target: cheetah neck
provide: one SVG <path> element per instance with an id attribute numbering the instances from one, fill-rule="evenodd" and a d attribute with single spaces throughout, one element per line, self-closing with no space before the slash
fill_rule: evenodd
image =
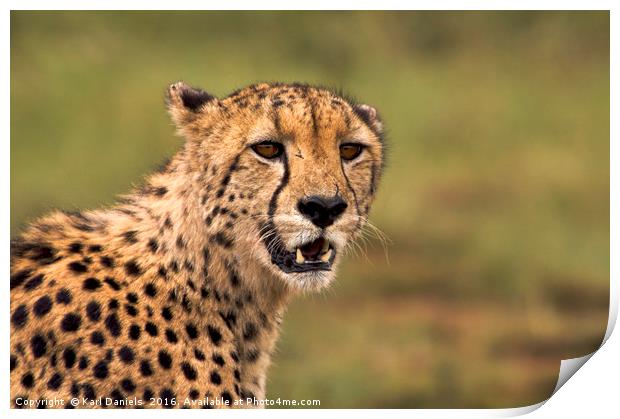
<path id="1" fill-rule="evenodd" d="M 244 258 L 245 254 L 236 249 L 233 236 L 222 237 L 221 227 L 232 219 L 226 214 L 216 214 L 217 202 L 212 205 L 198 205 L 203 200 L 198 188 L 192 188 L 193 182 L 180 174 L 178 170 L 154 176 L 140 192 L 126 197 L 120 205 L 113 209 L 115 223 L 108 223 L 112 242 L 119 243 L 119 251 L 140 255 L 135 261 L 143 275 L 133 277 L 133 281 L 154 281 L 165 297 L 161 304 L 177 304 L 206 325 L 214 321 L 223 322 L 225 332 L 233 343 L 233 357 L 238 357 L 241 374 L 251 383 L 249 388 L 242 389 L 247 394 L 264 398 L 266 373 L 279 332 L 280 323 L 291 293 L 285 284 L 257 263 Z M 210 223 L 205 222 L 206 217 L 211 217 Z"/>

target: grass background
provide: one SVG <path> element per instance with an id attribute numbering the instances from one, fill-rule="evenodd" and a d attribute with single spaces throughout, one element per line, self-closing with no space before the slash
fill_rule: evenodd
<path id="1" fill-rule="evenodd" d="M 11 12 L 11 230 L 14 235 L 29 220 L 53 208 L 85 208 L 108 204 L 180 146 L 162 106 L 166 84 L 181 79 L 219 96 L 257 80 L 302 81 L 341 87 L 379 108 L 388 126 L 391 149 L 388 168 L 370 219 L 392 239 L 386 251 L 374 240 L 363 254 L 346 260 L 336 285 L 326 293 L 302 298 L 291 305 L 268 381 L 268 398 L 320 399 L 322 407 L 517 407 L 547 399 L 555 385 L 561 359 L 584 355 L 599 346 L 606 327 L 609 292 L 609 13 L 603 12 Z"/>

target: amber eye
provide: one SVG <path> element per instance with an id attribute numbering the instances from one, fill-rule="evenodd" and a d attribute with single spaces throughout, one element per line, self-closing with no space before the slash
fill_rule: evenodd
<path id="1" fill-rule="evenodd" d="M 283 145 L 281 144 L 269 141 L 266 141 L 261 143 L 253 145 L 252 148 L 256 153 L 262 157 L 269 159 L 273 159 L 279 157 L 282 153 L 284 149 Z"/>
<path id="2" fill-rule="evenodd" d="M 361 144 L 349 143 L 344 144 L 340 145 L 340 154 L 342 159 L 347 160 L 352 160 L 359 156 L 363 150 L 363 146 Z"/>

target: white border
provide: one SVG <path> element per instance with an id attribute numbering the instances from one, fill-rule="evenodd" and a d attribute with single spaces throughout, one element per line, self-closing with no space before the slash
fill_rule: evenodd
<path id="1" fill-rule="evenodd" d="M 619 162 L 618 131 L 618 75 L 620 71 L 618 61 L 619 29 L 620 19 L 615 1 L 535 1 L 529 0 L 500 2 L 485 0 L 467 1 L 444 1 L 439 5 L 433 2 L 374 1 L 360 0 L 339 2 L 320 0 L 307 4 L 292 4 L 288 1 L 246 1 L 230 0 L 225 2 L 208 4 L 204 2 L 181 0 L 166 2 L 160 0 L 140 1 L 122 0 L 92 1 L 87 4 L 78 0 L 51 1 L 18 1 L 10 0 L 5 3 L 5 12 L 2 17 L 2 56 L 6 57 L 6 65 L 2 67 L 2 76 L 10 90 L 10 10 L 43 10 L 66 9 L 101 10 L 132 10 L 137 9 L 164 10 L 195 10 L 207 7 L 214 10 L 244 9 L 249 10 L 304 10 L 308 9 L 341 10 L 351 9 L 378 10 L 543 10 L 611 10 L 611 134 L 610 149 L 611 179 L 611 272 L 610 317 L 604 345 L 592 357 L 577 374 L 577 378 L 570 380 L 547 402 L 523 408 L 490 410 L 396 410 L 322 410 L 318 412 L 310 410 L 268 410 L 256 412 L 226 412 L 210 411 L 210 415 L 225 415 L 290 416 L 293 412 L 297 416 L 314 417 L 318 415 L 339 416 L 344 413 L 365 417 L 378 415 L 409 417 L 413 414 L 420 418 L 439 417 L 468 417 L 472 418 L 516 416 L 530 412 L 532 416 L 543 418 L 560 416 L 565 417 L 582 417 L 587 414 L 596 417 L 610 417 L 619 411 L 615 379 L 620 369 L 620 340 L 612 332 L 616 322 L 618 311 L 618 285 L 620 273 L 617 259 L 620 228 L 617 215 L 620 211 L 619 169 L 613 164 Z M 0 160 L 2 177 L 1 183 L 5 198 L 9 198 L 10 182 L 10 94 L 5 93 L 3 98 L 4 106 L 0 118 L 5 137 L 1 144 Z M 1 206 L 4 222 L 0 227 L 0 233 L 3 239 L 0 244 L 4 256 L 0 262 L 5 282 L 9 276 L 9 199 L 4 199 Z M 43 412 L 9 410 L 8 417 L 49 415 L 54 416 L 64 415 L 65 410 L 51 410 Z M 131 416 L 154 415 L 158 417 L 171 414 L 181 415 L 180 411 L 132 411 Z M 0 383 L 1 394 L 8 395 L 9 391 L 8 366 L 6 360 Z M 4 336 L 8 336 L 8 309 L 1 312 Z M 124 411 L 91 411 L 88 415 L 125 415 Z M 9 342 L 2 339 L 2 359 L 7 360 L 9 356 Z M 3 307 L 9 307 L 9 293 L 5 291 L 1 296 Z M 8 410 L 8 396 L 0 402 L 3 410 Z M 196 411 L 187 411 L 184 415 L 203 414 Z M 573 362 L 572 369 L 579 364 L 578 360 Z M 563 363 L 564 374 L 568 367 Z"/>

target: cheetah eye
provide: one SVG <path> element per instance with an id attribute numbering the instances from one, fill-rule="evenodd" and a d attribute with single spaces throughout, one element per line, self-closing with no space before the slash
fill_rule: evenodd
<path id="1" fill-rule="evenodd" d="M 347 161 L 352 160 L 356 158 L 360 155 L 363 150 L 363 145 L 354 143 L 346 143 L 341 145 L 340 146 L 340 155 L 342 159 Z"/>
<path id="2" fill-rule="evenodd" d="M 265 141 L 258 144 L 251 146 L 251 147 L 256 153 L 262 157 L 269 159 L 273 159 L 278 157 L 282 155 L 284 148 L 282 144 L 270 141 Z"/>

